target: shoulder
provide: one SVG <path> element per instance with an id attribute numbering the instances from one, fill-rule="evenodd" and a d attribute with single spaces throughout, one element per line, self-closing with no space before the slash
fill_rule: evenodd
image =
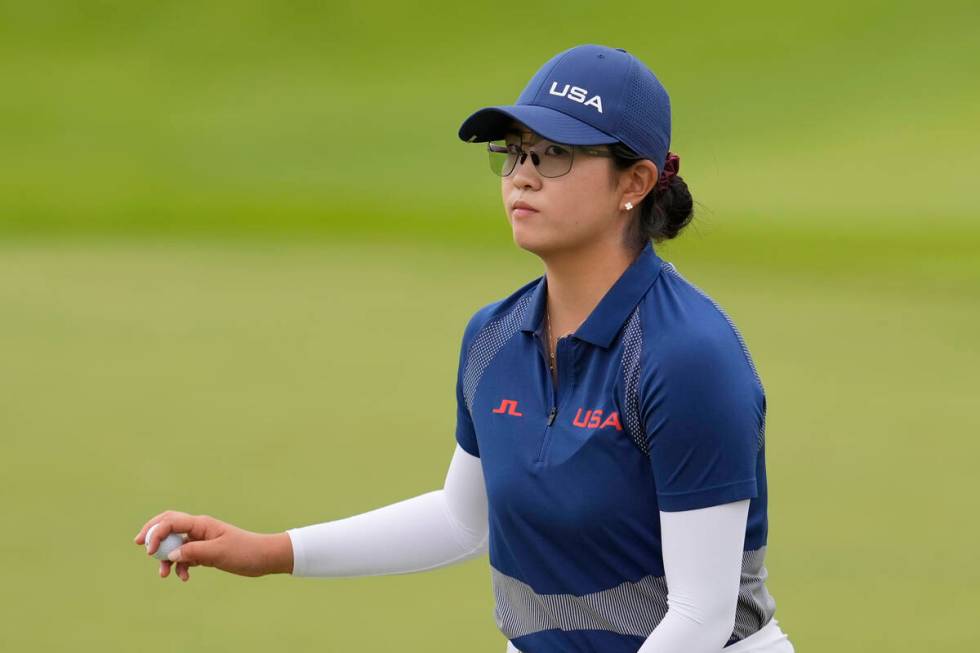
<path id="1" fill-rule="evenodd" d="M 669 450 L 680 453 L 679 462 L 691 446 L 706 447 L 705 451 L 742 451 L 746 470 L 764 441 L 766 401 L 765 392 L 748 350 L 736 326 L 717 302 L 678 273 L 671 264 L 666 263 L 659 278 L 644 298 L 639 315 L 643 330 L 636 382 L 636 408 L 646 426 L 646 449 L 651 452 L 657 438 L 661 444 L 660 455 Z M 671 450 L 670 442 L 678 448 Z"/>
<path id="2" fill-rule="evenodd" d="M 709 295 L 682 275 L 673 264 L 665 261 L 660 274 L 641 302 L 639 314 L 646 369 L 665 373 L 691 375 L 707 374 L 726 381 L 740 380 L 761 385 L 747 346 L 738 328 L 725 310 Z"/>
<path id="3" fill-rule="evenodd" d="M 538 277 L 524 284 L 505 297 L 485 305 L 476 310 L 469 319 L 464 331 L 463 340 L 464 347 L 470 343 L 490 326 L 507 322 L 515 333 L 518 329 L 520 322 L 523 318 L 528 307 L 533 293 L 542 277 Z"/>

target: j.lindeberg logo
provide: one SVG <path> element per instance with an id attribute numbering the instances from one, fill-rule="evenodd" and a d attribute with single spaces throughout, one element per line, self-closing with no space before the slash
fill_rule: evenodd
<path id="1" fill-rule="evenodd" d="M 512 415 L 513 416 L 523 416 L 523 413 L 517 411 L 518 403 L 516 400 L 506 399 L 502 399 L 500 406 L 492 410 L 492 413 Z"/>
<path id="2" fill-rule="evenodd" d="M 602 114 L 601 98 L 598 94 L 588 98 L 588 90 L 577 86 L 572 86 L 566 83 L 561 91 L 557 91 L 557 82 L 553 80 L 549 93 L 556 96 L 564 97 L 585 105 L 595 107 Z"/>

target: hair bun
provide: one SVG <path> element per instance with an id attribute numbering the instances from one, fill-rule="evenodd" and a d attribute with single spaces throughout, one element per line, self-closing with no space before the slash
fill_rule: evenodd
<path id="1" fill-rule="evenodd" d="M 654 213 L 657 219 L 652 221 L 657 227 L 651 237 L 655 240 L 671 239 L 677 236 L 679 232 L 693 220 L 693 200 L 686 183 L 680 175 L 673 174 L 668 177 L 668 185 L 666 190 L 659 194 L 654 209 Z"/>

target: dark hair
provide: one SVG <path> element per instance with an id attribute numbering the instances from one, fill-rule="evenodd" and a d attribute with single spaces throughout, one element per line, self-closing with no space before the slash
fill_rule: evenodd
<path id="1" fill-rule="evenodd" d="M 694 217 L 693 208 L 693 200 L 686 183 L 680 176 L 675 174 L 671 177 L 668 187 L 662 191 L 657 183 L 643 200 L 638 208 L 639 215 L 634 224 L 638 239 L 644 243 L 651 239 L 656 243 L 676 237 L 682 229 L 688 225 Z M 612 154 L 613 172 L 627 169 L 643 158 L 622 142 L 608 145 Z"/>

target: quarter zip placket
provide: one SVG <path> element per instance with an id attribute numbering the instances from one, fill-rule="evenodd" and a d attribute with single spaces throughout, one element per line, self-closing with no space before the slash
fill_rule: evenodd
<path id="1" fill-rule="evenodd" d="M 548 388 L 548 395 L 551 400 L 551 405 L 547 416 L 541 444 L 535 463 L 543 463 L 552 430 L 552 426 L 556 418 L 561 399 L 559 392 L 565 389 L 568 380 L 564 378 L 563 371 L 567 366 L 563 358 L 563 344 L 567 343 L 567 337 L 559 337 L 556 343 L 556 375 L 558 380 L 557 387 L 552 377 L 547 352 L 539 337 L 538 346 L 545 364 L 545 375 Z"/>

